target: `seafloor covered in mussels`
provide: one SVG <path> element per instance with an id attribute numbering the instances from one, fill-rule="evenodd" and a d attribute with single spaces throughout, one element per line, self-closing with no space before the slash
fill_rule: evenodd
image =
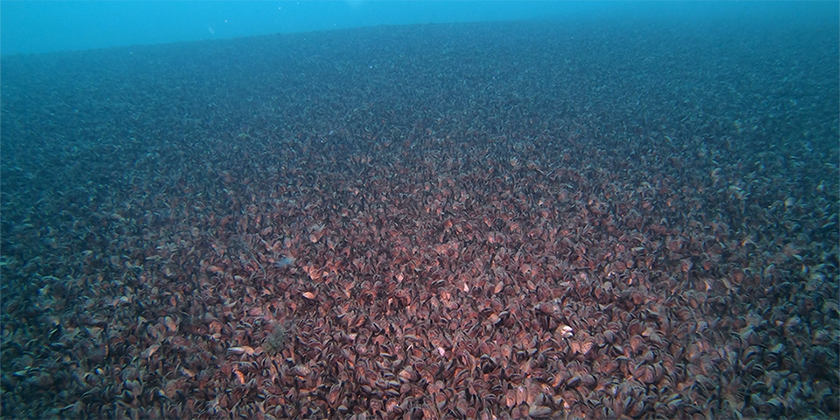
<path id="1" fill-rule="evenodd" d="M 3 57 L 2 77 L 2 415 L 15 418 L 473 418 L 818 418 L 838 416 L 838 78 L 837 29 L 790 25 L 689 23 L 655 24 L 542 22 L 389 27 L 48 55 Z"/>

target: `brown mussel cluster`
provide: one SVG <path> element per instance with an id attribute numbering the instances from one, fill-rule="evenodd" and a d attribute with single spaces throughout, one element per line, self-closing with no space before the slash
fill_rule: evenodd
<path id="1" fill-rule="evenodd" d="M 765 33 L 727 51 L 708 48 L 727 36 L 716 32 L 685 38 L 677 24 L 638 29 L 616 21 L 606 26 L 536 22 L 392 27 L 190 44 L 28 57 L 3 58 L 2 413 L 11 418 L 111 418 L 596 419 L 821 418 L 839 415 L 837 44 L 797 27 Z M 820 92 L 783 77 L 797 59 L 816 71 L 800 77 L 834 87 Z M 754 80 L 737 91 L 714 76 L 740 77 L 748 69 Z"/>

